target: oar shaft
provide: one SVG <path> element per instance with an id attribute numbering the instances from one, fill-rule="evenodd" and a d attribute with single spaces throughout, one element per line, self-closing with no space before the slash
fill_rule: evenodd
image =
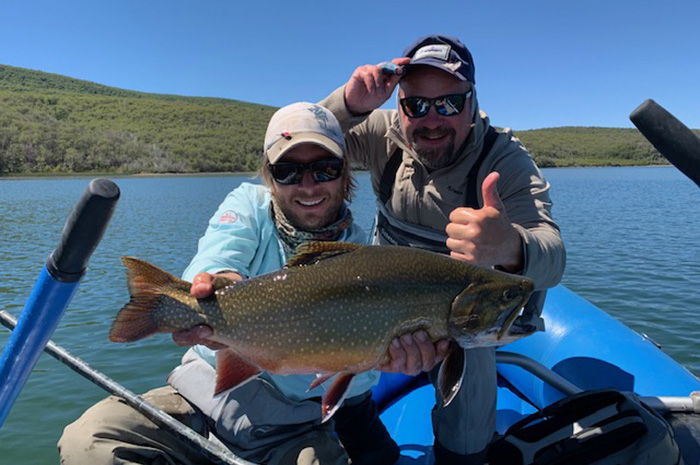
<path id="1" fill-rule="evenodd" d="M 44 266 L 25 306 L 16 329 L 12 334 L 0 358 L 0 427 L 2 426 L 38 359 L 44 347 L 56 328 L 65 309 L 69 304 L 86 269 L 90 256 L 101 240 L 119 197 L 119 188 L 112 182 L 105 179 L 94 179 L 76 204 L 67 220 L 58 246 L 49 257 Z"/>
<path id="2" fill-rule="evenodd" d="M 56 359 L 69 367 L 74 371 L 109 393 L 123 398 L 130 406 L 143 414 L 150 420 L 175 434 L 196 450 L 207 456 L 210 460 L 227 465 L 256 465 L 234 455 L 228 450 L 208 440 L 174 418 L 135 394 L 107 376 L 91 367 L 85 362 L 72 354 L 62 347 L 49 340 L 45 345 L 44 351 Z M 15 328 L 17 322 L 8 312 L 0 310 L 0 323 L 11 330 Z"/>

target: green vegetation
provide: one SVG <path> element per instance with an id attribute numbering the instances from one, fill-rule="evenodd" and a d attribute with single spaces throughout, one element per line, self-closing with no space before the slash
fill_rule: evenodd
<path id="1" fill-rule="evenodd" d="M 123 90 L 47 73 L 0 65 L 0 174 L 97 172 L 110 173 L 142 173 L 241 171 L 253 171 L 258 168 L 266 125 L 275 108 L 232 100 L 151 94 Z"/>
<path id="2" fill-rule="evenodd" d="M 257 170 L 262 151 L 262 143 L 267 122 L 276 108 L 233 100 L 140 93 L 101 85 L 54 74 L 0 65 L 0 175 L 86 173 L 183 173 Z M 635 129 L 563 127 L 516 132 L 541 167 L 568 166 L 598 166 L 660 164 L 666 162 Z"/>
<path id="3" fill-rule="evenodd" d="M 641 134 L 637 129 L 627 128 L 572 127 L 559 127 L 515 132 L 529 150 L 539 167 L 596 166 L 620 166 L 643 165 L 668 164 L 666 160 Z"/>

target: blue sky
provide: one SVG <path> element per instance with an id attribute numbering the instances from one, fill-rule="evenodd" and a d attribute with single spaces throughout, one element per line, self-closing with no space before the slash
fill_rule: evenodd
<path id="1" fill-rule="evenodd" d="M 522 129 L 561 126 L 631 127 L 628 114 L 645 99 L 651 97 L 692 128 L 700 128 L 700 1 L 593 0 L 583 1 L 453 1 L 431 0 L 397 2 L 389 0 L 303 1 L 165 0 L 2 0 L 0 7 L 0 64 L 40 70 L 133 90 L 193 96 L 213 96 L 278 106 L 301 100 L 317 101 L 347 81 L 356 66 L 384 61 L 400 55 L 401 51 L 417 37 L 434 32 L 455 35 L 467 44 L 475 58 L 477 87 L 481 107 L 496 125 Z"/>

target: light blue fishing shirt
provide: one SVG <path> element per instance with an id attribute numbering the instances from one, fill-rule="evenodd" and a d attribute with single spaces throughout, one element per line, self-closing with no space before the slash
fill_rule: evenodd
<path id="1" fill-rule="evenodd" d="M 279 270 L 285 265 L 286 261 L 283 245 L 277 233 L 270 209 L 271 194 L 266 186 L 244 183 L 229 193 L 212 218 L 204 236 L 199 240 L 198 251 L 183 274 L 183 279 L 190 281 L 200 272 L 214 273 L 226 270 L 234 271 L 244 276 L 254 277 Z M 322 396 L 335 377 L 310 391 L 306 392 L 316 375 L 278 375 L 264 372 L 261 376 L 270 381 L 284 394 L 290 399 L 299 400 Z M 348 397 L 353 397 L 365 392 L 378 382 L 380 372 L 370 371 L 356 375 L 352 381 Z M 367 244 L 367 234 L 358 226 L 354 224 L 342 233 L 339 241 Z M 215 366 L 215 351 L 201 345 L 190 349 L 213 366 Z"/>

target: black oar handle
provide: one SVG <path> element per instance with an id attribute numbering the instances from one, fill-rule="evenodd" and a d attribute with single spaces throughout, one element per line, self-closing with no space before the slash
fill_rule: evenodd
<path id="1" fill-rule="evenodd" d="M 683 173 L 700 186 L 700 138 L 679 120 L 653 100 L 648 99 L 633 111 L 630 115 L 630 119 L 645 137 L 651 142 L 654 147 Z"/>
<path id="2" fill-rule="evenodd" d="M 54 279 L 67 283 L 77 282 L 81 279 L 87 267 L 89 259 L 102 238 L 113 213 L 120 195 L 120 190 L 114 182 L 106 179 L 94 179 L 89 184 L 70 214 L 64 227 L 59 245 L 47 259 L 46 266 L 48 271 Z"/>

